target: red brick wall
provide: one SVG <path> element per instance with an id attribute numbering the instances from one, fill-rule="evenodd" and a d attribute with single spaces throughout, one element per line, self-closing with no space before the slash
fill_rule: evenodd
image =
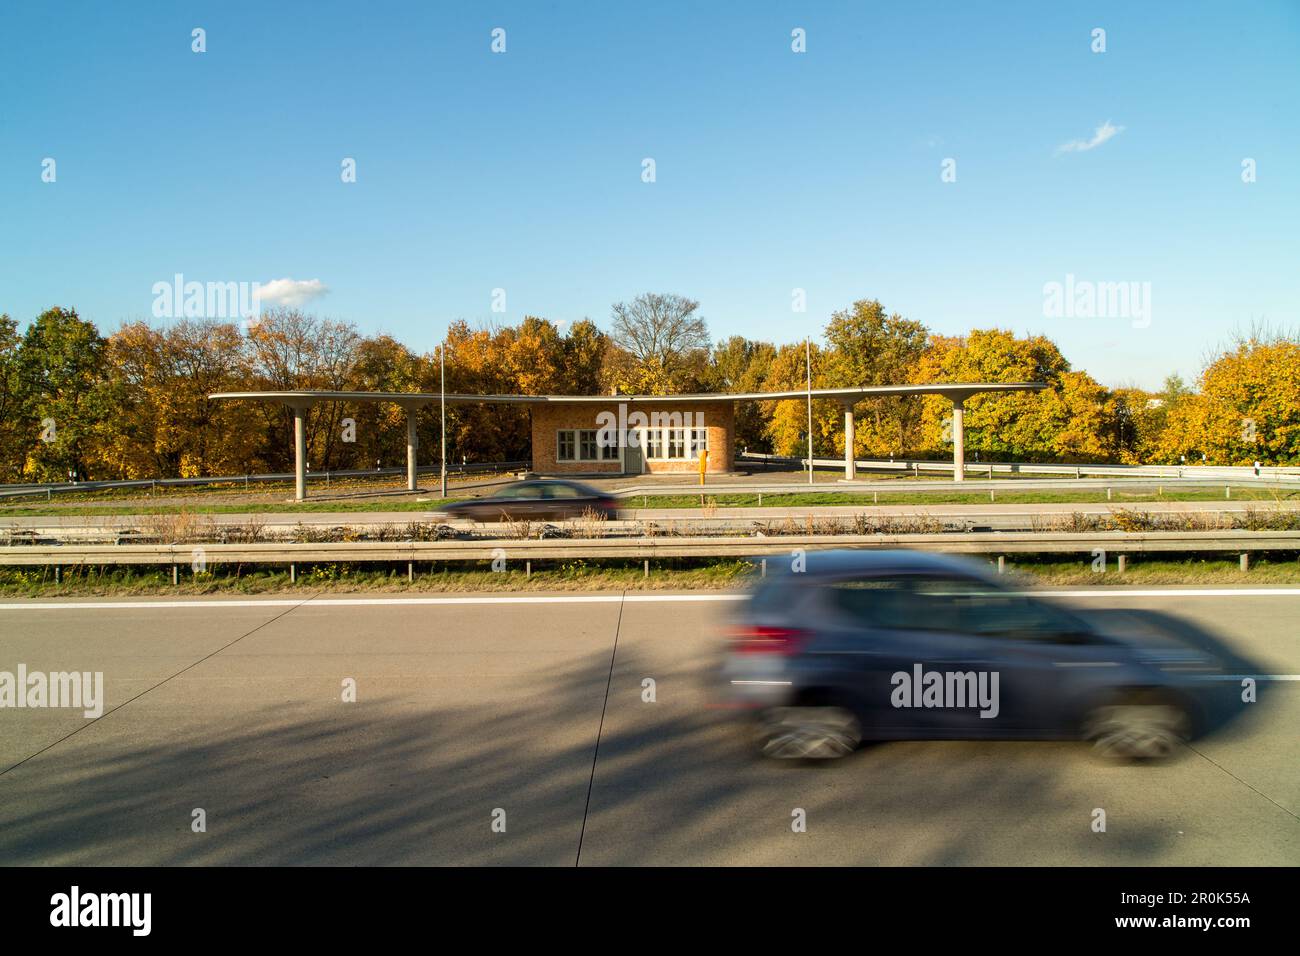
<path id="1" fill-rule="evenodd" d="M 552 403 L 531 405 L 532 427 L 532 469 L 539 474 L 622 474 L 620 461 L 582 462 L 557 462 L 557 431 L 561 429 L 595 429 L 599 427 L 598 415 L 607 411 L 618 417 L 619 401 L 614 397 L 607 403 L 558 404 Z M 627 414 L 640 410 L 649 418 L 652 412 L 681 413 L 683 420 L 694 424 L 703 415 L 703 425 L 708 429 L 709 473 L 730 472 L 734 456 L 734 404 L 729 401 L 676 403 L 667 398 L 663 403 L 627 403 Z M 698 460 L 646 460 L 646 473 L 698 473 Z"/>

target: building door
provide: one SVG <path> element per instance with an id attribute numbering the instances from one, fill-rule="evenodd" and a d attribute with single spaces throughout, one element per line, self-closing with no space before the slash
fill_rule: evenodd
<path id="1" fill-rule="evenodd" d="M 624 474 L 643 474 L 643 449 L 644 433 L 639 431 L 630 432 L 628 437 L 637 439 L 633 441 L 626 441 L 624 447 Z"/>

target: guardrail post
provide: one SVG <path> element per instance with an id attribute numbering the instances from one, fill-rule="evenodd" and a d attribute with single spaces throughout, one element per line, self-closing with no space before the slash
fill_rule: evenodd
<path id="1" fill-rule="evenodd" d="M 56 584 L 61 583 L 61 566 L 56 565 L 54 566 L 55 582 Z"/>
<path id="2" fill-rule="evenodd" d="M 525 564 L 526 580 L 531 578 L 531 560 L 526 560 Z"/>
<path id="3" fill-rule="evenodd" d="M 1122 574 L 1126 572 L 1127 566 L 1127 556 L 1123 554 L 1118 555 L 1117 563 L 1118 573 Z"/>
<path id="4" fill-rule="evenodd" d="M 414 573 L 413 569 L 414 565 L 414 562 L 408 561 L 408 583 L 413 582 L 414 578 Z"/>
<path id="5" fill-rule="evenodd" d="M 645 558 L 644 565 L 644 577 L 648 579 L 649 573 L 649 560 Z"/>
<path id="6" fill-rule="evenodd" d="M 1249 570 L 1249 552 L 1242 552 L 1239 559 L 1240 569 L 1243 573 Z"/>

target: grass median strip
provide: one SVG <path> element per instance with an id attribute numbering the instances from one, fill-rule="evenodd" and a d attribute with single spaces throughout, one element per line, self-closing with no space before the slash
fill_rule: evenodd
<path id="1" fill-rule="evenodd" d="M 129 503 L 87 500 L 62 504 L 22 504 L 0 505 L 0 517 L 109 516 L 152 514 L 213 514 L 420 512 L 435 511 L 451 501 L 469 499 L 471 494 L 444 498 L 430 497 L 424 501 L 395 496 L 363 501 L 323 497 L 302 502 L 279 500 L 210 501 L 166 503 L 157 499 L 138 498 Z M 736 507 L 796 508 L 829 506 L 870 508 L 874 505 L 975 505 L 991 503 L 988 490 L 929 492 L 799 492 L 764 494 L 705 487 L 700 494 L 676 495 L 633 495 L 622 500 L 627 509 L 697 509 L 704 513 Z M 1026 504 L 1129 504 L 1167 502 L 1222 502 L 1226 496 L 1220 488 L 1168 489 L 1125 489 L 1117 483 L 1108 498 L 1106 489 L 1071 491 L 994 491 L 994 503 L 1004 505 Z M 1230 501 L 1300 503 L 1300 489 L 1232 488 Z"/>

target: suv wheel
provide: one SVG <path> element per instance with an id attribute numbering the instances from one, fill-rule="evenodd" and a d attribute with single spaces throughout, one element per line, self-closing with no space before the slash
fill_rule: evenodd
<path id="1" fill-rule="evenodd" d="M 768 709 L 761 717 L 760 738 L 761 751 L 765 756 L 782 759 L 832 759 L 842 757 L 854 751 L 861 741 L 861 728 L 855 715 L 847 709 L 836 706 L 793 706 Z"/>
<path id="2" fill-rule="evenodd" d="M 1190 737 L 1190 722 L 1186 711 L 1176 703 L 1162 702 L 1123 702 L 1096 708 L 1085 722 L 1084 737 L 1093 742 L 1096 751 L 1104 756 L 1126 759 L 1157 759 L 1169 757 Z"/>

